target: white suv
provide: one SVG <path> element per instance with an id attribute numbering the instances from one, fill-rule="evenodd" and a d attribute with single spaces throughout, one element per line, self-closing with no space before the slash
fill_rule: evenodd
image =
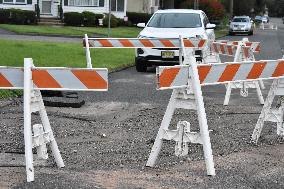
<path id="1" fill-rule="evenodd" d="M 210 40 L 215 40 L 214 28 L 217 26 L 214 24 L 210 24 L 208 19 L 206 15 L 203 11 L 199 10 L 181 9 L 171 9 L 167 10 L 160 10 L 155 12 L 147 24 L 143 23 L 137 24 L 138 27 L 145 27 L 140 33 L 138 37 L 141 38 L 179 38 L 180 35 L 186 38 L 190 38 L 197 37 Z M 174 65 L 179 63 L 179 49 L 163 49 L 159 48 L 147 49 L 139 48 L 136 52 L 136 56 L 135 60 L 136 66 L 136 70 L 139 72 L 143 72 L 147 71 L 147 67 L 154 65 Z M 196 51 L 196 55 L 202 56 L 202 52 L 200 51 Z"/>

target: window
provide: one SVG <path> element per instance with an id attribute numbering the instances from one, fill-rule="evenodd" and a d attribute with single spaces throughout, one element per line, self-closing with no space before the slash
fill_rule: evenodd
<path id="1" fill-rule="evenodd" d="M 199 14 L 189 13 L 157 13 L 156 15 L 155 13 L 148 26 L 148 27 L 163 28 L 195 28 L 202 27 L 201 19 Z"/>
<path id="2" fill-rule="evenodd" d="M 124 11 L 124 0 L 111 0 L 111 11 L 125 12 Z"/>
<path id="3" fill-rule="evenodd" d="M 69 5 L 72 6 L 99 6 L 99 0 L 69 0 Z"/>
<path id="4" fill-rule="evenodd" d="M 3 3 L 12 4 L 27 4 L 27 1 L 25 0 L 3 0 Z"/>

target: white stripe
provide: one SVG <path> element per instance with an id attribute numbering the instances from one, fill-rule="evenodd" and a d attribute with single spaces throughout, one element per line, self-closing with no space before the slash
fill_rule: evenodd
<path id="1" fill-rule="evenodd" d="M 268 61 L 261 75 L 260 74 L 260 78 L 263 78 L 272 77 L 272 75 L 274 72 L 279 62 L 277 61 Z"/>
<path id="2" fill-rule="evenodd" d="M 104 79 L 108 84 L 108 71 L 106 70 L 97 70 L 97 72 L 96 70 L 97 74 L 101 76 L 103 80 Z"/>
<path id="3" fill-rule="evenodd" d="M 189 70 L 188 66 L 186 67 L 181 67 L 179 71 L 171 85 L 172 86 L 180 86 L 187 85 L 189 74 Z"/>
<path id="4" fill-rule="evenodd" d="M 212 65 L 212 66 L 209 73 L 208 74 L 203 83 L 213 83 L 218 82 L 218 81 L 225 69 L 227 64 L 219 64 L 217 65 Z"/>
<path id="5" fill-rule="evenodd" d="M 0 69 L 0 71 L 7 80 L 15 87 L 23 87 L 24 83 L 23 80 L 24 82 L 24 73 L 22 69 L 10 68 L 6 68 L 8 69 Z"/>
<path id="6" fill-rule="evenodd" d="M 60 70 L 53 69 L 51 70 L 47 70 L 50 75 L 64 88 L 73 89 L 87 89 L 87 88 L 72 72 L 68 70 Z"/>
<path id="7" fill-rule="evenodd" d="M 245 80 L 250 72 L 253 66 L 253 63 L 247 63 L 245 64 L 241 64 L 236 74 L 233 79 L 234 80 Z"/>

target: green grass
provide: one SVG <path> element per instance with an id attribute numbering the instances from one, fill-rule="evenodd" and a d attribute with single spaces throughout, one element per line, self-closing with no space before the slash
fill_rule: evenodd
<path id="1" fill-rule="evenodd" d="M 16 25 L 4 24 L 0 24 L 0 28 L 15 32 L 21 34 L 40 34 L 57 35 L 76 36 L 83 37 L 84 34 L 92 35 L 94 34 L 98 34 L 107 36 L 108 32 L 108 28 L 96 27 L 82 27 L 60 26 L 46 26 L 36 25 L 38 26 L 30 25 Z M 139 33 L 141 30 L 141 28 L 133 27 L 118 27 L 116 28 L 112 28 L 111 31 L 111 37 L 116 37 L 120 38 L 124 37 L 133 38 L 137 37 Z M 215 30 L 216 36 L 217 37 L 223 36 L 228 32 L 227 29 L 220 28 Z"/>
<path id="2" fill-rule="evenodd" d="M 0 40 L 0 50 L 1 48 L 0 58 L 2 66 L 23 66 L 24 58 L 33 58 L 35 66 L 62 67 L 86 67 L 86 62 L 85 51 L 81 43 L 65 43 L 43 42 L 19 41 L 4 40 Z M 91 49 L 91 53 L 92 61 L 94 67 L 105 67 L 111 69 L 116 69 L 123 66 L 128 65 L 134 65 L 134 49 Z"/>
<path id="3" fill-rule="evenodd" d="M 86 67 L 86 62 L 85 51 L 81 43 L 62 43 L 40 42 L 17 41 L 5 40 L 0 40 L 0 47 L 1 51 L 0 56 L 0 66 L 13 66 L 22 67 L 24 62 L 24 58 L 33 58 L 35 66 L 40 67 L 40 66 L 49 67 L 80 67 L 82 68 Z M 127 66 L 134 65 L 134 49 L 91 49 L 91 53 L 92 61 L 94 67 L 108 68 L 112 70 L 118 69 Z M 0 99 L 3 98 L 11 97 L 20 95 L 22 91 L 4 90 L 0 90 Z"/>
<path id="4" fill-rule="evenodd" d="M 37 26 L 31 25 L 16 25 L 4 24 L 0 24 L 0 28 L 15 32 L 19 34 L 40 34 L 57 35 L 76 36 L 83 37 L 83 35 L 87 33 L 89 35 L 98 34 L 107 36 L 108 32 L 108 28 L 96 27 L 82 27 L 60 26 L 47 26 L 35 25 Z M 132 27 L 118 27 L 116 28 L 112 28 L 111 31 L 111 37 L 137 37 L 137 36 L 141 30 L 140 28 Z"/>

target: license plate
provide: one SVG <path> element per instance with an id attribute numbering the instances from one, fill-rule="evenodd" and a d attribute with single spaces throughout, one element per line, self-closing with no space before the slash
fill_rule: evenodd
<path id="1" fill-rule="evenodd" d="M 162 51 L 161 54 L 162 58 L 174 58 L 174 52 L 172 51 Z"/>

